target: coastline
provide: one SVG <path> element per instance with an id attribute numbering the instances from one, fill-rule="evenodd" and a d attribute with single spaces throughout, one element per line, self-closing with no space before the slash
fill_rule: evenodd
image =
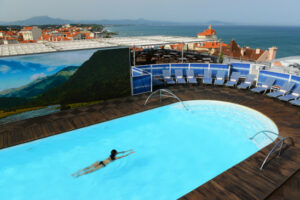
<path id="1" fill-rule="evenodd" d="M 217 32 L 218 38 L 222 39 L 225 43 L 229 43 L 233 38 L 237 41 L 239 45 L 244 46 L 249 46 L 252 48 L 268 49 L 270 47 L 274 46 L 278 47 L 278 50 L 276 58 L 280 58 L 292 56 L 300 56 L 300 42 L 299 38 L 300 30 L 300 26 L 278 26 L 248 25 L 212 25 Z M 115 37 L 143 36 L 147 36 L 156 35 L 196 37 L 197 33 L 207 28 L 207 25 L 113 25 L 109 27 L 110 32 L 111 31 L 120 33 Z"/>

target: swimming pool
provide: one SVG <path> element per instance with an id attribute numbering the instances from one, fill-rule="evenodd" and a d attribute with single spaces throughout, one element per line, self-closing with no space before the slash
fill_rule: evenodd
<path id="1" fill-rule="evenodd" d="M 187 193 L 255 153 L 261 148 L 272 141 L 263 135 L 257 136 L 255 143 L 248 138 L 260 130 L 267 130 L 278 132 L 276 125 L 268 118 L 257 111 L 235 104 L 216 101 L 186 101 L 185 105 L 190 109 L 188 111 L 179 103 L 169 105 L 91 126 L 55 136 L 5 149 L 0 151 L 0 199 L 153 199 L 176 199 Z M 95 162 L 107 158 L 111 149 L 123 150 L 134 149 L 136 153 L 112 163 L 106 167 L 87 175 L 75 179 L 70 174 Z"/>

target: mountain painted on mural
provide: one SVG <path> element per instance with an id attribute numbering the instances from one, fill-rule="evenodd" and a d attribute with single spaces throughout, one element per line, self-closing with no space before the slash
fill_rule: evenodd
<path id="1" fill-rule="evenodd" d="M 129 54 L 130 52 L 128 48 L 123 48 L 119 49 L 114 49 L 100 50 L 94 53 L 91 58 L 84 63 L 80 67 L 65 83 L 58 87 L 49 90 L 36 99 L 36 104 L 67 104 L 79 102 L 85 102 L 99 100 L 105 100 L 130 95 L 130 61 Z"/>
<path id="2" fill-rule="evenodd" d="M 32 98 L 37 96 L 43 93 L 52 88 L 54 88 L 66 82 L 75 72 L 78 68 L 79 67 L 74 66 L 70 66 L 64 68 L 58 72 L 53 75 L 48 76 L 39 78 L 25 85 L 18 88 L 14 88 L 5 90 L 0 92 L 0 97 L 4 97 L 9 98 L 7 97 L 13 98 L 11 97 L 20 98 Z"/>
<path id="3" fill-rule="evenodd" d="M 161 21 L 149 20 L 141 18 L 139 19 L 126 19 L 114 20 L 106 19 L 96 20 L 98 19 L 92 20 L 69 20 L 57 18 L 53 18 L 48 16 L 38 16 L 27 19 L 9 22 L 0 22 L 0 25 L 18 25 L 23 26 L 34 25 L 67 24 L 78 24 L 76 23 L 85 24 L 92 24 L 113 25 L 206 25 L 210 24 L 215 25 L 233 25 L 233 23 L 221 21 L 214 20 L 205 22 L 179 22 Z"/>

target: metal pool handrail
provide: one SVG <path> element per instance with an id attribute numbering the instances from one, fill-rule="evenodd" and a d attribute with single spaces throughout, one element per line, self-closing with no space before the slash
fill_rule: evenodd
<path id="1" fill-rule="evenodd" d="M 144 104 L 145 105 L 147 104 L 151 97 L 155 96 L 153 95 L 159 92 L 160 102 L 162 99 L 162 97 L 169 97 L 177 99 L 183 106 L 186 110 L 189 110 L 185 105 L 181 99 L 172 92 L 170 90 L 166 89 L 159 89 L 155 91 L 150 94 L 146 100 Z M 169 94 L 162 94 L 162 92 L 165 92 Z"/>
<path id="2" fill-rule="evenodd" d="M 253 140 L 256 136 L 263 133 L 264 135 L 274 142 L 275 140 L 265 133 L 270 133 L 277 136 L 277 137 L 281 139 L 284 138 L 277 133 L 267 130 L 263 130 L 256 133 L 256 134 L 249 138 L 249 139 Z"/>
<path id="3" fill-rule="evenodd" d="M 275 143 L 275 144 L 272 149 L 271 149 L 266 157 L 263 162 L 260 168 L 260 170 L 262 170 L 267 161 L 271 154 L 276 152 L 275 150 L 280 144 L 279 149 L 280 150 L 276 150 L 280 153 L 278 153 L 279 157 L 280 155 L 284 141 L 289 138 L 291 137 L 287 136 L 289 137 L 283 137 L 281 136 L 277 133 L 267 130 L 262 130 L 264 131 L 260 131 L 256 133 L 256 134 L 249 138 L 249 139 L 253 140 L 257 135 L 262 134 L 263 134 Z M 276 143 L 274 139 L 273 139 L 268 135 L 265 133 L 270 133 L 277 136 L 280 140 Z"/>
<path id="4" fill-rule="evenodd" d="M 278 152 L 279 157 L 280 155 L 284 141 L 289 138 L 290 138 L 288 135 L 288 137 L 282 138 L 281 138 L 279 142 L 275 143 L 275 144 L 271 150 L 266 157 L 262 164 L 260 168 L 260 170 L 262 170 L 266 162 L 272 153 L 275 153 L 276 146 L 277 148 L 280 143 L 279 151 L 278 149 L 279 153 Z"/>

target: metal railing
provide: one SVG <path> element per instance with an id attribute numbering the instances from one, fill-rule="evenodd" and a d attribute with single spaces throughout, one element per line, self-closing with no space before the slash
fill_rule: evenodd
<path id="1" fill-rule="evenodd" d="M 278 153 L 279 157 L 280 155 L 284 141 L 289 138 L 291 137 L 284 137 L 286 138 L 281 138 L 279 142 L 275 143 L 275 144 L 266 157 L 262 164 L 260 168 L 260 170 L 262 170 L 265 164 L 272 153 L 276 153 L 275 149 L 277 149 L 275 148 L 279 146 L 277 145 L 281 145 L 279 147 Z"/>
<path id="2" fill-rule="evenodd" d="M 270 133 L 277 136 L 277 137 L 282 138 L 282 136 L 281 136 L 277 133 L 267 130 L 263 130 L 256 133 L 256 134 L 249 138 L 249 139 L 253 140 L 256 136 L 260 134 L 264 134 L 264 135 L 274 142 L 273 138 L 272 138 L 268 135 L 265 133 Z"/>
<path id="3" fill-rule="evenodd" d="M 169 97 L 177 99 L 183 106 L 186 110 L 189 110 L 185 105 L 182 100 L 171 91 L 167 89 L 159 89 L 155 91 L 150 94 L 146 100 L 144 104 L 145 105 L 147 104 L 150 99 L 150 98 L 154 97 L 155 94 L 159 93 L 160 101 L 161 103 L 162 97 Z M 163 92 L 165 92 L 168 94 L 163 94 Z"/>
<path id="4" fill-rule="evenodd" d="M 271 140 L 272 140 L 273 144 L 274 142 L 275 144 L 272 149 L 271 149 L 266 157 L 263 162 L 260 168 L 260 170 L 262 170 L 268 159 L 271 155 L 273 153 L 279 152 L 278 153 L 279 157 L 285 140 L 291 137 L 287 136 L 289 137 L 283 137 L 281 136 L 277 133 L 267 130 L 263 130 L 256 133 L 256 134 L 249 138 L 249 139 L 253 140 L 257 135 L 262 134 L 263 134 Z M 280 140 L 277 142 L 276 143 L 276 139 L 271 138 L 267 133 L 270 133 L 277 136 Z M 279 148 L 277 151 L 276 148 L 279 147 Z"/>

